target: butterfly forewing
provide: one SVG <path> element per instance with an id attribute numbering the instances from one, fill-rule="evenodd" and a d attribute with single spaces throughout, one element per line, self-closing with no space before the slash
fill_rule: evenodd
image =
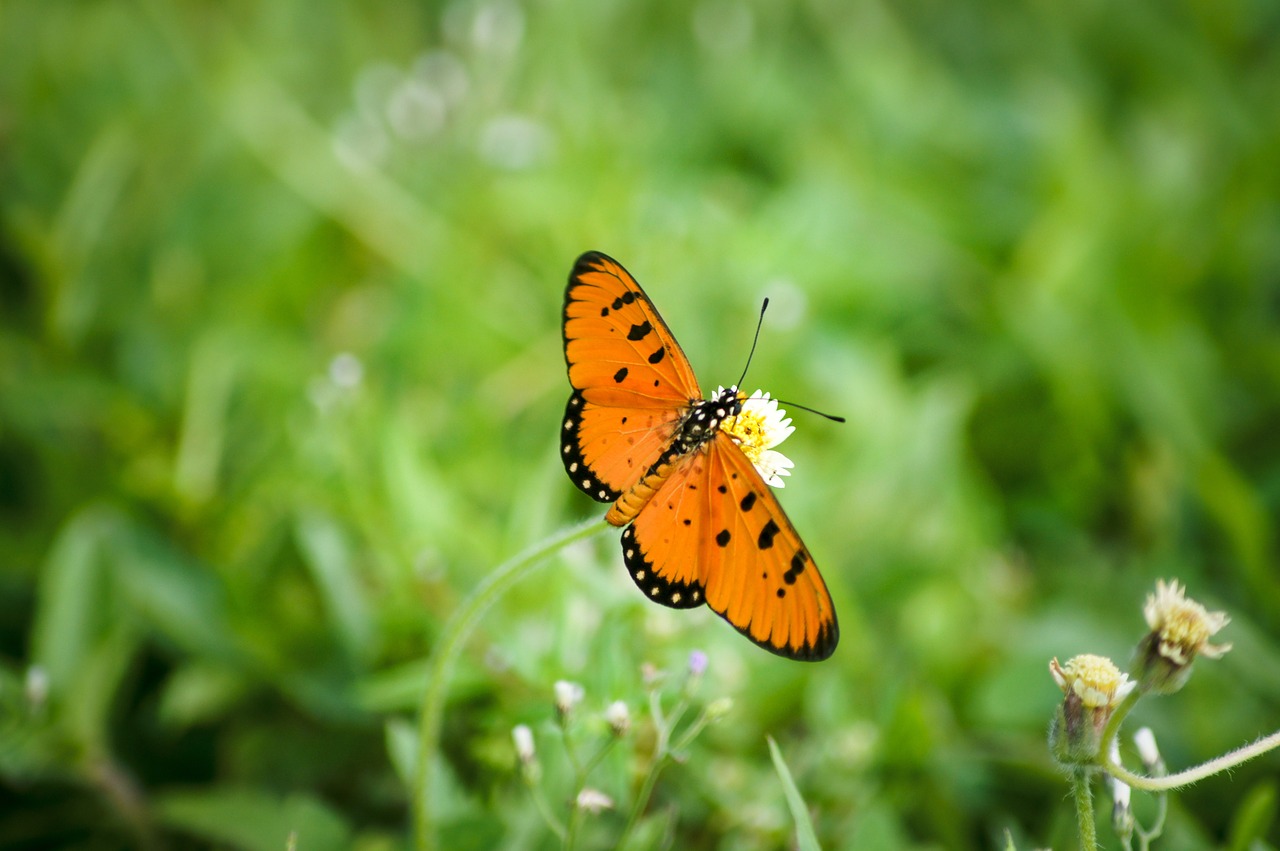
<path id="1" fill-rule="evenodd" d="M 672 439 L 676 425 L 700 391 L 690 365 L 666 325 L 636 281 L 619 263 L 596 251 L 581 255 L 570 276 L 563 312 L 565 354 L 570 381 L 575 390 L 566 407 L 561 436 L 561 455 L 567 472 L 579 488 L 598 501 L 613 501 L 633 486 Z"/>
<path id="2" fill-rule="evenodd" d="M 595 251 L 580 256 L 570 277 L 565 299 L 563 329 L 570 384 L 584 393 L 585 401 L 602 406 L 669 409 L 702 397 L 690 365 L 666 325 L 639 285 L 619 263 Z"/>

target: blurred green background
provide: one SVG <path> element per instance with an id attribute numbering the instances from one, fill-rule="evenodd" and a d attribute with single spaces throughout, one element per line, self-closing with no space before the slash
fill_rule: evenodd
<path id="1" fill-rule="evenodd" d="M 818 666 L 786 662 L 753 647 L 709 611 L 673 612 L 645 602 L 624 572 L 614 533 L 566 550 L 491 609 L 468 644 L 446 708 L 440 831 L 447 848 L 557 848 L 516 774 L 511 727 L 532 726 L 555 810 L 571 795 L 553 722 L 551 683 L 563 677 L 585 686 L 581 735 L 590 741 L 606 703 L 626 700 L 636 727 L 592 782 L 626 807 L 651 747 L 641 663 L 678 673 L 693 648 L 711 657 L 700 700 L 731 696 L 735 708 L 660 779 L 648 817 L 654 847 L 786 848 L 793 826 L 763 737 L 778 739 L 826 848 L 995 848 L 1009 829 L 1019 846 L 1076 847 L 1071 803 L 1045 749 L 1045 731 L 1059 697 L 1046 663 L 1091 651 L 1127 664 L 1156 577 L 1178 577 L 1195 598 L 1231 614 L 1226 658 L 1202 663 L 1181 694 L 1141 703 L 1126 728 L 1151 725 L 1172 768 L 1186 767 L 1280 726 L 1280 589 L 1275 528 L 1280 504 L 1280 6 L 1256 0 L 1052 3 L 700 0 L 694 4 L 501 0 L 379 4 L 7 1 L 0 8 L 0 839 L 5 848 L 285 848 L 407 849 L 413 728 L 431 653 L 450 614 L 501 560 L 602 510 L 566 482 L 556 449 L 567 392 L 558 320 L 567 270 L 586 248 L 615 255 L 646 285 L 708 388 L 737 379 L 763 295 L 773 299 L 748 384 L 849 418 L 842 427 L 796 411 L 795 473 L 781 497 L 829 582 L 844 629 L 838 653 Z M 1274 754 L 1173 797 L 1165 849 L 1276 847 L 1279 758 Z M 609 847 L 625 817 L 611 811 L 592 818 L 585 847 Z"/>

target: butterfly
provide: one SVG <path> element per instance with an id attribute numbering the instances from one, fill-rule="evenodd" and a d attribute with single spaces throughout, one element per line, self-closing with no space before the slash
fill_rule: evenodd
<path id="1" fill-rule="evenodd" d="M 578 258 L 569 277 L 563 311 L 563 337 L 571 392 L 561 429 L 561 455 L 567 473 L 577 487 L 597 501 L 614 503 L 605 518 L 613 526 L 626 527 L 621 538 L 625 565 L 640 590 L 651 600 L 673 608 L 693 608 L 706 604 L 757 645 L 790 659 L 817 661 L 831 656 L 840 635 L 832 600 L 810 554 L 749 454 L 761 455 L 743 426 L 757 401 L 730 387 L 705 400 L 688 360 L 648 296 L 621 264 L 600 252 L 587 252 Z M 779 471 L 763 467 L 776 486 Z"/>

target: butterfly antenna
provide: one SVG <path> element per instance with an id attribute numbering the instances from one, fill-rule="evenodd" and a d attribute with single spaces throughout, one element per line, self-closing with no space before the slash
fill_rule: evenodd
<path id="1" fill-rule="evenodd" d="M 790 408 L 798 408 L 825 418 L 831 421 L 839 423 L 845 423 L 846 419 L 844 417 L 833 415 L 796 403 L 783 400 L 777 400 L 779 405 L 784 405 Z"/>
<path id="2" fill-rule="evenodd" d="M 746 375 L 755 351 L 762 325 L 765 312 L 769 304 L 769 300 L 766 296 L 763 301 L 760 313 L 758 319 L 757 326 L 748 358 L 741 377 L 735 386 L 741 390 Z"/>
<path id="3" fill-rule="evenodd" d="M 747 363 L 739 380 L 735 386 L 741 391 L 746 374 L 755 351 L 762 325 L 765 312 L 769 304 L 767 296 L 763 301 L 751 349 L 748 356 Z M 779 404 L 807 411 L 835 422 L 842 423 L 846 422 L 844 417 L 829 414 L 797 403 L 777 400 Z"/>

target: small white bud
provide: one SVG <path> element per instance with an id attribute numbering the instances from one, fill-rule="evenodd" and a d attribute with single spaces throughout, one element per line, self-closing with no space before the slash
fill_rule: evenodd
<path id="1" fill-rule="evenodd" d="M 527 725 L 521 724 L 512 729 L 512 735 L 513 741 L 518 758 L 523 765 L 531 765 L 536 757 L 533 735 L 531 730 Z"/>
<path id="2" fill-rule="evenodd" d="M 615 701 L 608 706 L 604 713 L 604 717 L 615 736 L 620 737 L 625 736 L 630 726 L 629 709 L 624 701 Z"/>
<path id="3" fill-rule="evenodd" d="M 1133 739 L 1141 760 L 1148 772 L 1153 771 L 1161 762 L 1161 756 L 1152 731 L 1147 727 L 1142 727 L 1134 735 Z"/>
<path id="4" fill-rule="evenodd" d="M 563 680 L 557 680 L 554 685 L 555 705 L 558 712 L 562 717 L 567 716 L 583 698 L 585 693 L 582 686 L 574 682 Z"/>
<path id="5" fill-rule="evenodd" d="M 576 804 L 578 808 L 593 814 L 597 814 L 606 809 L 611 809 L 615 806 L 613 800 L 601 791 L 587 787 L 580 791 L 576 799 Z"/>

